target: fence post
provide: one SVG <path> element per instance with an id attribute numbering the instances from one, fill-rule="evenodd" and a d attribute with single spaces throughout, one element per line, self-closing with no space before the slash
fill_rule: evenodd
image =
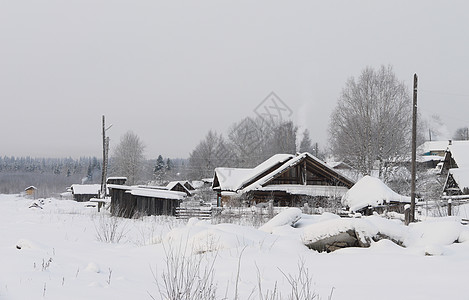
<path id="1" fill-rule="evenodd" d="M 452 216 L 452 201 L 450 198 L 448 201 L 448 216 Z"/>
<path id="2" fill-rule="evenodd" d="M 272 218 L 274 213 L 273 210 L 273 200 L 269 200 L 268 207 L 268 213 L 270 218 Z"/>
<path id="3" fill-rule="evenodd" d="M 411 214 L 410 216 L 411 210 L 411 206 L 408 204 L 407 203 L 404 207 L 405 223 L 405 225 L 409 225 L 409 224 L 411 221 Z"/>

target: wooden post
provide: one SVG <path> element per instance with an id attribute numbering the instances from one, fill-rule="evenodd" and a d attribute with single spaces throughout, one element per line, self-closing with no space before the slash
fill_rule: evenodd
<path id="1" fill-rule="evenodd" d="M 452 201 L 450 198 L 448 201 L 448 216 L 452 216 Z"/>
<path id="2" fill-rule="evenodd" d="M 416 181 L 416 147 L 417 125 L 417 91 L 418 79 L 417 74 L 414 74 L 413 95 L 413 106 L 412 129 L 412 155 L 411 178 L 411 203 L 409 221 L 414 223 L 415 219 L 415 211 Z"/>
<path id="3" fill-rule="evenodd" d="M 410 214 L 411 210 L 410 205 L 406 204 L 404 208 L 405 224 L 405 225 L 409 225 L 410 221 Z"/>
<path id="4" fill-rule="evenodd" d="M 103 114 L 102 119 L 102 128 L 103 148 L 103 154 L 102 171 L 101 186 L 101 190 L 100 197 L 104 199 L 106 195 L 106 187 L 107 167 L 108 163 L 109 143 L 109 137 L 106 137 L 106 130 L 108 130 L 112 125 L 107 128 L 105 126 L 105 117 Z"/>

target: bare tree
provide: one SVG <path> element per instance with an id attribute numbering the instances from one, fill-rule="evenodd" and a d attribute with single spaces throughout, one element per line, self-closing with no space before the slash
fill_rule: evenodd
<path id="1" fill-rule="evenodd" d="M 140 139 L 136 134 L 131 131 L 127 131 L 121 138 L 120 142 L 114 150 L 113 157 L 112 161 L 111 161 L 113 173 L 120 176 L 127 176 L 127 183 L 131 185 L 137 183 L 141 175 L 144 161 L 144 151 L 145 147 Z"/>
<path id="2" fill-rule="evenodd" d="M 211 130 L 210 130 L 203 141 L 201 141 L 191 153 L 189 158 L 190 172 L 190 177 L 197 179 L 213 176 L 214 168 L 222 166 L 230 166 L 230 160 L 232 156 L 231 150 L 224 140 L 223 136 Z"/>
<path id="3" fill-rule="evenodd" d="M 296 139 L 298 127 L 291 121 L 285 121 L 273 127 L 268 140 L 268 147 L 266 147 L 266 153 L 269 157 L 275 154 L 281 153 L 290 154 L 296 154 Z"/>
<path id="4" fill-rule="evenodd" d="M 456 140 L 469 140 L 469 128 L 467 127 L 460 127 L 462 128 L 458 128 L 453 136 L 453 139 Z"/>
<path id="5" fill-rule="evenodd" d="M 341 159 L 349 162 L 363 174 L 370 174 L 376 162 L 380 177 L 385 177 L 384 173 L 388 165 L 400 157 L 407 155 L 410 146 L 411 124 L 411 103 L 410 94 L 405 84 L 396 78 L 391 66 L 381 66 L 378 70 L 368 67 L 364 69 L 358 79 L 350 78 L 346 83 L 338 100 L 337 106 L 331 115 L 329 133 L 332 152 Z"/>

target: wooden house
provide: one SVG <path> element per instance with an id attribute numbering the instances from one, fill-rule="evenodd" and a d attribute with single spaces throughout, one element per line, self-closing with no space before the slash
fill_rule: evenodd
<path id="1" fill-rule="evenodd" d="M 353 186 L 354 182 L 314 156 L 306 152 L 294 155 L 286 154 L 276 154 L 264 162 L 252 169 L 242 168 L 216 168 L 212 188 L 218 195 L 218 205 L 223 206 L 237 198 L 251 205 L 272 200 L 276 206 L 300 206 L 307 202 L 311 205 L 322 206 L 332 200 L 336 202 Z"/>
<path id="2" fill-rule="evenodd" d="M 28 187 L 24 190 L 24 191 L 26 195 L 27 196 L 31 197 L 35 197 L 37 189 L 35 186 L 30 186 Z"/>
<path id="3" fill-rule="evenodd" d="M 88 201 L 92 198 L 98 198 L 100 193 L 101 188 L 101 184 L 73 184 L 71 187 L 72 195 L 74 200 L 78 202 L 84 202 Z"/>
<path id="4" fill-rule="evenodd" d="M 109 185 L 111 200 L 111 214 L 117 216 L 131 218 L 137 215 L 175 215 L 176 209 L 187 194 L 183 192 L 171 191 L 155 188 L 133 187 L 121 185 Z"/>
<path id="5" fill-rule="evenodd" d="M 191 190 L 196 190 L 186 181 L 172 181 L 171 183 L 170 181 L 166 187 L 167 190 L 172 191 L 176 191 L 183 192 L 187 194 L 187 196 L 191 196 Z"/>
<path id="6" fill-rule="evenodd" d="M 469 141 L 454 141 L 448 145 L 442 165 L 441 174 L 446 177 L 444 189 L 444 193 L 448 196 L 457 195 L 469 195 Z"/>

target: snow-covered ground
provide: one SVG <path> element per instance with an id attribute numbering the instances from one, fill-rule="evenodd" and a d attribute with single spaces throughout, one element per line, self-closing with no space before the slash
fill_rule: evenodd
<path id="1" fill-rule="evenodd" d="M 467 269 L 469 265 L 469 227 L 461 225 L 457 217 L 428 220 L 405 228 L 399 221 L 375 217 L 344 220 L 330 214 L 315 216 L 302 215 L 298 209 L 287 210 L 260 230 L 251 227 L 228 224 L 213 225 L 205 221 L 192 220 L 185 222 L 165 217 L 148 217 L 136 220 L 110 219 L 106 211 L 98 213 L 96 209 L 68 200 L 44 199 L 43 203 L 38 203 L 42 208 L 29 208 L 33 201 L 16 195 L 0 195 L 0 299 L 153 299 L 161 299 L 165 289 L 162 274 L 170 272 L 165 261 L 175 261 L 184 255 L 188 258 L 186 266 L 201 264 L 200 270 L 213 265 L 213 282 L 216 286 L 216 299 L 258 299 L 276 290 L 283 295 L 277 299 L 287 299 L 292 289 L 288 279 L 310 281 L 310 286 L 321 299 L 339 299 L 469 299 L 469 286 L 467 282 Z M 363 233 L 384 232 L 403 241 L 406 249 L 387 240 L 372 243 L 370 248 L 348 248 L 329 253 L 318 253 L 303 246 L 303 240 L 334 233 L 351 226 Z M 119 243 L 108 243 L 103 241 L 107 226 L 115 226 Z M 296 221 L 295 229 L 289 225 Z"/>

